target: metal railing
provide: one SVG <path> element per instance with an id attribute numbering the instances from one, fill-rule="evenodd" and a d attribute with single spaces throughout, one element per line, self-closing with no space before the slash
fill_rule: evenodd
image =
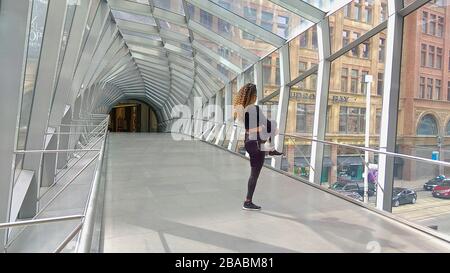
<path id="1" fill-rule="evenodd" d="M 86 138 L 88 142 L 84 148 L 74 149 L 38 150 L 17 150 L 14 154 L 50 154 L 63 152 L 72 154 L 83 153 L 70 167 L 66 169 L 64 173 L 57 178 L 59 172 L 55 174 L 55 178 L 54 182 L 44 194 L 40 196 L 39 200 L 49 193 L 51 189 L 79 163 L 81 159 L 90 153 L 95 153 L 80 170 L 75 173 L 52 197 L 36 214 L 32 219 L 28 220 L 0 224 L 0 229 L 8 229 L 19 227 L 23 228 L 15 234 L 14 238 L 9 238 L 9 229 L 7 235 L 7 242 L 3 251 L 8 253 L 8 248 L 17 240 L 29 226 L 80 220 L 80 223 L 67 236 L 58 246 L 54 251 L 56 253 L 63 251 L 68 244 L 79 234 L 76 246 L 76 252 L 90 252 L 93 228 L 95 223 L 96 205 L 99 192 L 99 186 L 104 153 L 108 131 L 109 115 L 100 116 L 96 114 L 95 118 L 83 120 L 87 124 L 79 125 L 58 125 L 63 126 L 78 127 L 93 128 L 88 134 Z M 82 215 L 72 215 L 57 217 L 38 219 L 55 200 L 71 185 L 97 159 L 97 162 L 87 201 Z M 100 142 L 98 141 L 102 141 L 101 148 L 97 149 L 93 148 Z M 71 135 L 84 133 L 78 131 L 75 133 L 71 133 Z M 89 123 L 101 121 L 95 125 Z M 63 167 L 65 168 L 68 166 L 69 163 Z"/>

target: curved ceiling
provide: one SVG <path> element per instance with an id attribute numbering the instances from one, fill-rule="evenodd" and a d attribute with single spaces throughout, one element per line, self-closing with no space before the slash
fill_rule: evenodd
<path id="1" fill-rule="evenodd" d="M 152 106 L 156 109 L 167 111 L 177 104 L 185 104 L 191 95 L 200 96 L 206 99 L 212 96 L 226 84 L 255 63 L 325 17 L 327 12 L 335 10 L 351 0 L 310 0 L 306 1 L 292 0 L 107 0 L 112 15 L 129 52 L 118 61 L 108 75 L 110 83 L 122 90 L 126 90 L 127 95 L 147 96 Z M 257 15 L 256 10 L 261 10 Z"/>

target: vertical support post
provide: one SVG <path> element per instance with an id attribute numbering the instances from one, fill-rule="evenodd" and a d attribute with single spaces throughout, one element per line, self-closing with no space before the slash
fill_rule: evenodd
<path id="1" fill-rule="evenodd" d="M 366 104 L 365 127 L 365 147 L 368 148 L 370 147 L 370 127 L 371 105 L 371 91 L 372 75 L 365 75 L 363 79 L 362 79 L 365 84 L 366 88 Z M 369 169 L 368 165 L 370 160 L 369 159 L 369 152 L 365 150 L 365 161 L 364 168 L 365 172 L 364 179 L 364 203 L 369 203 L 368 188 L 368 183 L 369 183 L 368 179 Z"/>
<path id="2" fill-rule="evenodd" d="M 32 1 L 2 0 L 0 10 L 0 47 L 0 81 L 2 85 L 2 92 L 0 92 L 0 104 L 2 129 L 0 135 L 0 172 L 3 176 L 0 180 L 0 222 L 9 222 L 9 218 L 15 166 L 15 157 L 13 153 L 15 149 L 18 135 L 17 129 L 20 112 L 20 107 L 21 95 L 23 91 L 23 85 L 25 66 L 25 56 L 27 44 L 27 38 L 31 17 Z M 0 252 L 2 252 L 6 242 L 7 234 L 6 230 L 0 230 Z"/>
<path id="3" fill-rule="evenodd" d="M 395 152 L 396 135 L 397 131 L 398 107 L 400 92 L 400 79 L 403 31 L 404 18 L 397 13 L 403 6 L 403 0 L 388 0 L 389 13 L 387 33 L 386 57 L 385 64 L 383 99 L 381 122 L 380 143 L 380 151 Z M 392 196 L 394 177 L 394 158 L 380 153 L 379 158 L 378 176 L 377 193 L 377 209 L 392 212 Z"/>
<path id="4" fill-rule="evenodd" d="M 315 140 L 324 140 L 326 131 L 326 123 L 328 102 L 329 86 L 331 67 L 331 63 L 328 59 L 331 53 L 330 42 L 329 20 L 328 17 L 317 24 L 319 59 L 317 82 L 315 109 L 312 138 Z M 309 182 L 319 184 L 321 183 L 321 177 L 323 165 L 323 161 L 324 147 L 323 143 L 313 141 L 311 149 L 311 163 L 312 167 L 310 171 Z"/>
<path id="5" fill-rule="evenodd" d="M 254 64 L 254 81 L 257 88 L 257 98 L 256 105 L 258 105 L 260 100 L 264 99 L 263 98 L 263 82 L 262 67 L 262 63 L 263 62 L 259 61 L 258 62 Z"/>
<path id="6" fill-rule="evenodd" d="M 284 135 L 286 127 L 286 123 L 288 108 L 290 92 L 290 86 L 286 85 L 290 82 L 290 69 L 289 48 L 289 44 L 285 44 L 284 46 L 279 49 L 280 67 L 280 90 L 278 108 L 276 120 L 280 134 L 275 137 L 274 142 L 275 149 L 278 151 L 283 151 L 285 137 Z M 281 169 L 282 157 L 278 157 L 276 158 L 272 158 L 271 164 L 273 168 Z"/>

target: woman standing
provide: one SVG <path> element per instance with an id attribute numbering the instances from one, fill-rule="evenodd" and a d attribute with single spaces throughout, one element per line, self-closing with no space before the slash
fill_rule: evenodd
<path id="1" fill-rule="evenodd" d="M 259 175 L 263 166 L 266 153 L 262 144 L 263 144 L 267 141 L 271 142 L 272 137 L 277 134 L 276 125 L 275 121 L 268 121 L 260 109 L 255 103 L 257 98 L 257 90 L 254 84 L 248 83 L 242 87 L 234 100 L 234 117 L 236 121 L 243 122 L 245 125 L 245 148 L 250 157 L 251 173 L 248 182 L 248 189 L 246 199 L 243 206 L 243 209 L 248 210 L 260 210 L 262 207 L 253 204 L 252 200 Z M 268 151 L 268 155 L 273 156 L 279 156 L 284 155 L 272 148 Z"/>

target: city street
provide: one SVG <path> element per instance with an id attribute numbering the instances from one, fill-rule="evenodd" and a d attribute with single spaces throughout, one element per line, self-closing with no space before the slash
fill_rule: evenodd
<path id="1" fill-rule="evenodd" d="M 429 226 L 438 226 L 438 231 L 445 233 L 450 234 L 450 199 L 440 199 L 432 197 L 431 191 L 422 191 L 417 191 L 417 200 L 416 204 L 408 204 L 393 208 L 393 213 L 396 215 L 408 220 L 422 225 Z"/>

